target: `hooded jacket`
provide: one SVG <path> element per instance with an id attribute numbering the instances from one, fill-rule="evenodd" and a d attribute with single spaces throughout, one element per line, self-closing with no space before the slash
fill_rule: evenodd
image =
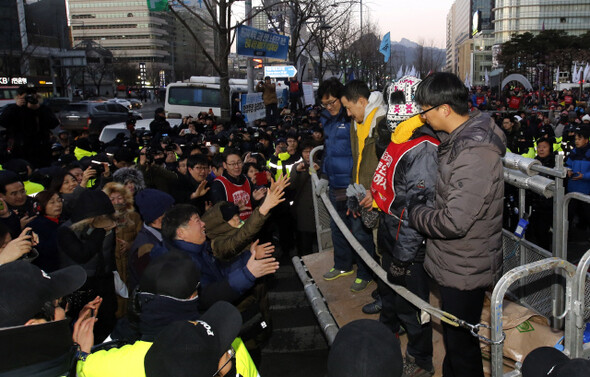
<path id="1" fill-rule="evenodd" d="M 377 137 L 376 126 L 387 114 L 387 109 L 380 92 L 371 92 L 364 114 L 364 122 L 373 110 L 377 109 L 372 119 L 368 135 L 365 139 L 362 154 L 360 151 L 358 139 L 358 125 L 353 119 L 350 129 L 350 137 L 353 162 L 352 169 L 352 178 L 351 183 L 355 183 L 357 175 L 357 166 L 358 168 L 358 183 L 362 184 L 368 191 L 371 186 L 372 178 L 379 161 L 376 151 L 376 141 Z"/>
<path id="2" fill-rule="evenodd" d="M 254 239 L 257 234 L 262 228 L 270 213 L 265 216 L 260 213 L 258 207 L 253 211 L 251 216 L 246 220 L 241 228 L 234 228 L 228 222 L 224 220 L 221 211 L 221 206 L 229 202 L 222 201 L 216 204 L 207 211 L 201 218 L 206 225 L 206 232 L 207 236 L 211 241 L 211 246 L 214 256 L 223 261 L 229 261 L 244 250 Z"/>
<path id="3" fill-rule="evenodd" d="M 440 133 L 441 143 L 438 148 L 438 173 L 436 187 L 436 201 L 433 209 L 422 203 L 409 207 L 410 224 L 428 237 L 424 268 L 440 285 L 461 290 L 470 290 L 486 287 L 493 284 L 500 271 L 502 260 L 502 224 L 504 187 L 502 158 L 506 150 L 506 139 L 504 134 L 489 116 L 476 110 L 469 114 L 470 118 L 451 133 Z"/>

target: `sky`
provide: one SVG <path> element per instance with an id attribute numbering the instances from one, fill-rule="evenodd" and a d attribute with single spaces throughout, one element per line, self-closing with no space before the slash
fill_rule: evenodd
<path id="1" fill-rule="evenodd" d="M 391 31 L 391 41 L 399 41 L 405 38 L 417 43 L 423 41 L 426 46 L 432 46 L 445 49 L 446 43 L 446 17 L 454 0 L 363 0 L 363 14 L 364 26 L 369 22 L 377 22 L 381 36 Z M 243 2 L 238 2 L 234 4 L 236 14 L 243 14 Z M 360 20 L 360 5 L 355 5 L 353 15 L 357 20 L 357 26 Z M 260 5 L 260 0 L 253 0 L 253 6 Z M 333 0 L 338 3 L 351 0 Z"/>
<path id="2" fill-rule="evenodd" d="M 406 0 L 402 1 L 396 0 L 363 0 L 363 18 L 365 23 L 368 21 L 375 21 L 379 26 L 381 36 L 389 32 L 392 41 L 399 41 L 403 38 L 419 43 L 422 39 L 427 46 L 432 44 L 436 47 L 445 48 L 446 42 L 446 17 L 454 0 Z M 364 15 L 368 12 L 368 16 Z"/>

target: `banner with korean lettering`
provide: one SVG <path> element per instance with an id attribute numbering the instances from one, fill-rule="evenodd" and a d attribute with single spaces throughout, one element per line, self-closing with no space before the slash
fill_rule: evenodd
<path id="1" fill-rule="evenodd" d="M 237 44 L 237 55 L 256 57 L 265 57 L 283 60 L 287 60 L 289 44 L 289 38 L 290 37 L 268 32 L 243 25 L 238 27 Z"/>
<path id="2" fill-rule="evenodd" d="M 249 94 L 241 94 L 240 109 L 245 118 L 245 122 L 251 122 L 256 120 L 265 118 L 266 114 L 264 103 L 262 99 L 262 93 L 253 93 Z"/>

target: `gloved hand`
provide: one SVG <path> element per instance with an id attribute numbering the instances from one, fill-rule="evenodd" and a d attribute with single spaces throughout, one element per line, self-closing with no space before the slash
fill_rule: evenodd
<path id="1" fill-rule="evenodd" d="M 328 180 L 323 178 L 321 179 L 320 179 L 315 189 L 315 192 L 317 196 L 319 196 L 323 193 L 327 193 L 329 184 Z"/>
<path id="2" fill-rule="evenodd" d="M 362 200 L 366 194 L 366 192 L 362 185 L 355 184 L 351 184 L 347 187 L 346 194 L 348 198 L 347 202 L 347 206 L 349 211 L 356 215 L 360 214 L 361 208 L 359 204 L 360 200 Z M 363 190 L 359 190 L 358 185 Z"/>
<path id="3" fill-rule="evenodd" d="M 391 262 L 387 270 L 387 277 L 388 281 L 394 284 L 402 286 L 406 286 L 406 277 L 410 276 L 410 272 L 407 267 L 411 264 L 407 262 L 402 262 L 394 258 Z"/>

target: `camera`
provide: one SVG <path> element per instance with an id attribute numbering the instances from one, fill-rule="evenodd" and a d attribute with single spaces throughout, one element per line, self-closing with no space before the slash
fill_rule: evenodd
<path id="1" fill-rule="evenodd" d="M 30 94 L 26 94 L 24 98 L 26 103 L 32 104 L 35 105 L 39 103 L 39 102 L 38 98 L 36 94 L 32 94 L 28 93 Z"/>
<path id="2" fill-rule="evenodd" d="M 96 170 L 97 174 L 97 175 L 101 175 L 104 171 L 104 167 L 102 162 L 94 160 L 93 161 L 92 159 L 91 164 L 92 169 Z"/>

